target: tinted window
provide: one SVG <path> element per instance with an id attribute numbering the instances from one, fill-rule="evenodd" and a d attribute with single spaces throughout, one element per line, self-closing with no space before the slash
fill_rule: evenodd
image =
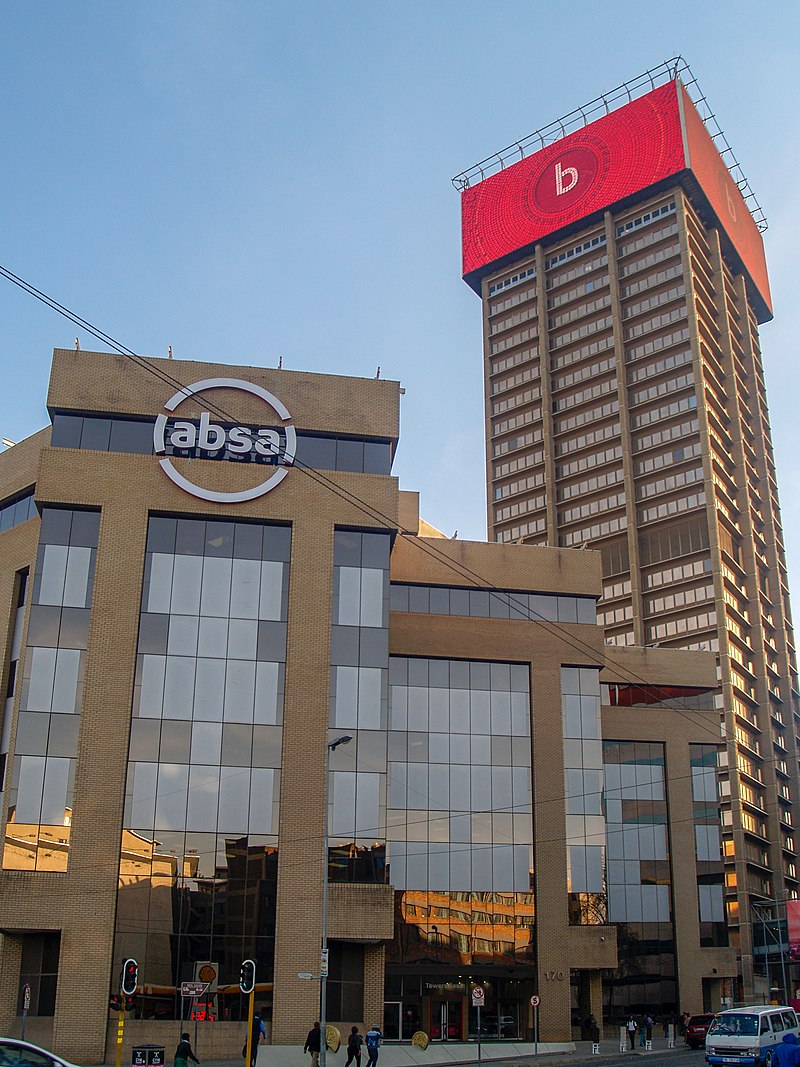
<path id="1" fill-rule="evenodd" d="M 339 440 L 337 444 L 337 469 L 346 471 L 359 472 L 363 471 L 364 455 L 364 441 Z"/>
<path id="2" fill-rule="evenodd" d="M 104 451 L 108 451 L 111 425 L 111 420 L 102 418 L 86 418 L 84 422 L 81 438 L 81 448 L 86 449 Z"/>
<path id="3" fill-rule="evenodd" d="M 332 439 L 322 437 L 298 436 L 296 456 L 299 465 L 317 469 L 332 470 L 336 469 L 336 442 Z"/>
<path id="4" fill-rule="evenodd" d="M 391 467 L 391 445 L 387 443 L 366 441 L 364 445 L 364 473 L 389 474 Z"/>
<path id="5" fill-rule="evenodd" d="M 83 419 L 79 416 L 56 414 L 53 418 L 51 437 L 51 445 L 55 447 L 65 447 L 76 448 L 80 447 L 80 441 Z"/>
<path id="6" fill-rule="evenodd" d="M 153 424 L 149 422 L 142 422 L 133 420 L 113 419 L 111 428 L 109 450 L 115 452 L 123 452 L 139 454 L 151 454 L 153 450 Z"/>

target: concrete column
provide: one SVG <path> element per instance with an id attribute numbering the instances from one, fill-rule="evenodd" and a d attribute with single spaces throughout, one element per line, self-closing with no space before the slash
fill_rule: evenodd
<path id="1" fill-rule="evenodd" d="M 0 1032 L 7 1035 L 19 1036 L 21 1023 L 16 1014 L 19 993 L 22 946 L 22 937 L 3 933 L 0 937 Z"/>
<path id="2" fill-rule="evenodd" d="M 376 1023 L 383 1025 L 384 977 L 385 946 L 381 944 L 376 946 L 365 946 L 364 955 L 364 1021 L 365 1027 L 369 1028 Z"/>

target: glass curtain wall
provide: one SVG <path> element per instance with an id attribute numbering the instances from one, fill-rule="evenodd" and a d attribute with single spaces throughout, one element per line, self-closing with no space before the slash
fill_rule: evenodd
<path id="1" fill-rule="evenodd" d="M 671 880 L 665 784 L 665 756 L 663 743 L 613 740 L 603 742 L 604 776 L 604 802 L 607 824 L 608 921 L 618 925 L 619 966 L 604 983 L 604 1018 L 608 1024 L 618 1021 L 625 1012 L 647 1013 L 653 1016 L 677 1012 L 673 923 L 671 909 Z"/>
<path id="2" fill-rule="evenodd" d="M 268 1019 L 273 963 L 286 626 L 291 535 L 288 526 L 153 517 L 149 520 L 121 853 L 115 957 L 135 956 L 148 993 L 138 1001 L 141 1015 L 179 1018 L 180 1000 L 175 987 L 185 980 L 208 982 L 207 1000 L 198 1007 L 205 1018 L 238 1018 L 244 1009 L 238 989 L 239 967 L 244 957 L 256 960 L 259 991 Z"/>
<path id="3" fill-rule="evenodd" d="M 5 869 L 63 871 L 67 869 L 85 660 L 100 517 L 100 512 L 47 508 L 42 509 L 39 546 L 32 595 L 15 742 L 3 863 Z"/>
<path id="4" fill-rule="evenodd" d="M 381 532 L 364 532 L 338 529 L 334 535 L 334 568 L 329 721 L 333 736 L 344 733 L 352 735 L 353 741 L 334 750 L 330 757 L 330 823 L 329 874 L 330 881 L 385 882 L 385 844 L 387 741 L 389 577 L 390 534 Z"/>
<path id="5" fill-rule="evenodd" d="M 607 909 L 605 872 L 606 826 L 602 803 L 603 767 L 599 670 L 595 668 L 563 667 L 561 671 L 565 789 L 566 834 L 569 919 L 572 925 L 592 925 L 606 922 Z"/>
<path id="6" fill-rule="evenodd" d="M 466 996 L 470 981 L 483 983 L 487 991 L 481 1026 L 486 1037 L 518 1037 L 523 1026 L 526 983 L 532 981 L 534 907 L 532 862 L 531 769 L 531 718 L 528 665 L 458 660 L 391 657 L 390 674 L 387 825 L 389 880 L 396 890 L 396 937 L 387 950 L 386 998 L 388 1019 L 397 1017 L 402 1034 L 420 1023 L 436 1040 L 461 1039 L 477 1030 L 477 1017 Z"/>
<path id="7" fill-rule="evenodd" d="M 713 745 L 690 744 L 693 809 L 697 869 L 700 946 L 728 946 L 728 929 L 725 917 L 724 898 L 724 870 L 721 845 L 720 800 L 717 769 L 718 747 Z"/>

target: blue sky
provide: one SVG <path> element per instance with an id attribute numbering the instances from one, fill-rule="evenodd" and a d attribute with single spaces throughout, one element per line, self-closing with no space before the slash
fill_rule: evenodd
<path id="1" fill-rule="evenodd" d="M 800 119 L 796 101 L 800 46 L 800 9 L 795 3 L 673 2 L 556 3 L 458 0 L 396 3 L 149 2 L 9 2 L 0 6 L 0 48 L 6 90 L 0 99 L 2 231 L 1 263 L 141 354 L 190 358 L 269 365 L 323 372 L 395 378 L 404 385 L 401 444 L 395 467 L 403 488 L 421 490 L 423 515 L 446 532 L 479 539 L 486 536 L 480 302 L 460 279 L 459 197 L 449 180 L 458 171 L 678 52 L 690 62 L 770 221 L 766 242 L 776 317 L 761 333 L 791 573 L 800 576 L 800 424 L 795 360 L 800 310 L 793 286 L 800 240 L 795 177 L 800 169 Z M 0 319 L 4 327 L 0 435 L 18 440 L 46 423 L 45 398 L 52 347 L 71 347 L 76 328 L 5 281 L 0 281 Z M 83 348 L 102 347 L 82 334 Z"/>

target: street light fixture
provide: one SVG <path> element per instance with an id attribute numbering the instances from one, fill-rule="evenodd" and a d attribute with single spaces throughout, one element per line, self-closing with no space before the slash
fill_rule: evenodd
<path id="1" fill-rule="evenodd" d="M 323 868 L 322 873 L 322 925 L 320 975 L 320 1067 L 326 1067 L 327 1051 L 326 1029 L 327 1025 L 326 1012 L 327 1006 L 326 1002 L 328 969 L 327 921 L 328 902 L 329 834 L 329 817 L 328 813 L 329 799 L 330 753 L 340 746 L 350 743 L 353 739 L 352 735 L 344 733 L 327 743 L 325 767 L 324 800 Z"/>

